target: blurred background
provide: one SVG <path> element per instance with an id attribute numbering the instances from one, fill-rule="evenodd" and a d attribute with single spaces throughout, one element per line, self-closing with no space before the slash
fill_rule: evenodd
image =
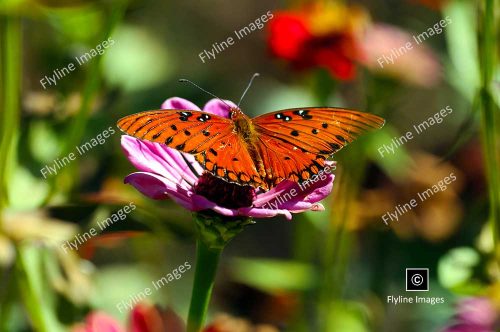
<path id="1" fill-rule="evenodd" d="M 168 200 L 152 201 L 122 182 L 134 170 L 120 148 L 120 133 L 114 124 L 125 115 L 158 108 L 165 99 L 178 95 L 202 107 L 212 97 L 177 80 L 186 77 L 220 97 L 237 102 L 253 72 L 261 73 L 240 106 L 250 116 L 292 107 L 320 106 L 343 107 L 373 113 L 386 118 L 384 129 L 366 135 L 332 157 L 338 163 L 333 193 L 323 202 L 327 210 L 296 215 L 291 222 L 281 217 L 257 221 L 228 244 L 221 261 L 208 317 L 214 331 L 494 331 L 498 326 L 500 298 L 500 272 L 495 254 L 495 223 L 499 226 L 498 141 L 499 72 L 496 66 L 499 10 L 494 1 L 441 0 L 313 1 L 183 1 L 1 0 L 0 5 L 1 132 L 0 193 L 0 331 L 68 331 L 92 312 L 102 312 L 126 327 L 129 312 L 116 307 L 187 261 L 194 267 L 195 229 L 190 212 Z M 194 268 L 147 297 L 148 304 L 156 304 L 183 319 L 187 316 Z M 136 209 L 72 251 L 61 247 L 133 202 Z M 452 174 L 457 178 L 396 220 L 384 222 L 382 217 Z M 429 292 L 405 292 L 405 268 L 429 268 Z M 444 304 L 388 304 L 388 296 L 442 297 Z M 231 36 L 236 42 L 210 59 L 199 56 Z M 418 135 L 413 128 L 443 110 L 452 111 Z M 414 138 L 390 152 L 382 149 L 410 130 Z M 92 147 L 79 155 L 76 147 L 91 141 Z M 250 33 L 239 40 L 234 33 L 246 27 Z M 424 40 L 418 46 L 414 37 L 425 32 Z M 74 160 L 62 159 L 74 152 Z M 413 48 L 401 50 L 409 42 Z"/>

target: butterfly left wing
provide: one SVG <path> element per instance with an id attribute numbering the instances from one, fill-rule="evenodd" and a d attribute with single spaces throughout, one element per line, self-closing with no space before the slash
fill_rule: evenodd
<path id="1" fill-rule="evenodd" d="M 234 125 L 231 120 L 207 112 L 186 110 L 159 110 L 155 111 L 148 111 L 130 115 L 119 120 L 117 124 L 120 129 L 127 134 L 143 140 L 164 144 L 171 148 L 194 155 L 203 168 L 212 174 L 229 182 L 236 183 L 242 185 L 262 186 L 262 180 L 254 162 L 247 149 L 247 144 L 234 132 Z"/>
<path id="2" fill-rule="evenodd" d="M 142 112 L 126 116 L 117 122 L 118 127 L 125 133 L 139 139 L 163 144 L 180 151 L 195 154 L 206 150 L 219 139 L 232 135 L 231 129 L 231 120 L 212 114 L 206 112 L 186 110 L 156 110 Z"/>
<path id="3" fill-rule="evenodd" d="M 371 114 L 343 109 L 331 108 L 296 108 L 265 114 L 252 119 L 254 126 L 259 138 L 257 148 L 262 159 L 270 187 L 274 186 L 286 178 L 298 182 L 305 181 L 323 169 L 326 158 L 339 150 L 369 130 L 381 128 L 385 121 L 381 118 Z"/>

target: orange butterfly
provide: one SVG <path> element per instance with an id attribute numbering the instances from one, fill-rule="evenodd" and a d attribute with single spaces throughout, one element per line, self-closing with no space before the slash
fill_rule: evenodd
<path id="1" fill-rule="evenodd" d="M 230 108 L 230 118 L 221 117 L 207 112 L 186 110 L 160 110 L 143 112 L 124 117 L 118 121 L 118 127 L 124 132 L 139 139 L 164 144 L 174 149 L 194 155 L 197 161 L 210 173 L 229 182 L 269 190 L 285 179 L 297 182 L 305 181 L 323 169 L 326 158 L 342 148 L 368 130 L 380 128 L 385 124 L 383 119 L 375 115 L 344 109 L 324 107 L 287 109 L 262 115 L 251 119 L 238 108 Z"/>

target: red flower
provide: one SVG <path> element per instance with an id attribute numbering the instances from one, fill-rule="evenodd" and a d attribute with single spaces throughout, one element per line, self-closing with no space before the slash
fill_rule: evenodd
<path id="1" fill-rule="evenodd" d="M 86 317 L 85 322 L 76 325 L 70 330 L 73 332 L 161 332 L 165 331 L 174 332 L 185 332 L 184 322 L 170 309 L 162 310 L 155 306 L 143 303 L 135 305 L 129 316 L 129 323 L 127 328 L 123 328 L 115 319 L 102 312 L 92 312 Z"/>
<path id="2" fill-rule="evenodd" d="M 363 58 L 359 44 L 361 32 L 367 17 L 363 11 L 357 8 L 349 8 L 339 4 L 322 5 L 318 4 L 295 11 L 284 11 L 275 13 L 269 24 L 269 33 L 268 42 L 271 53 L 275 56 L 290 62 L 295 69 L 305 69 L 317 67 L 327 69 L 335 77 L 342 80 L 349 80 L 355 77 L 355 64 Z"/>
<path id="3" fill-rule="evenodd" d="M 289 61 L 299 61 L 303 52 L 303 48 L 307 41 L 312 39 L 313 37 L 307 26 L 306 20 L 298 14 L 283 12 L 281 13 L 277 13 L 269 26 L 270 31 L 269 38 L 269 44 L 274 55 Z"/>

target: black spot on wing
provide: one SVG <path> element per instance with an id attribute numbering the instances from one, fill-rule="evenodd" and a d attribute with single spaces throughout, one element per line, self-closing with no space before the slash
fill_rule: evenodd
<path id="1" fill-rule="evenodd" d="M 197 120 L 201 122 L 205 122 L 211 119 L 210 115 L 208 114 L 201 114 L 201 115 L 197 117 Z"/>
<path id="2" fill-rule="evenodd" d="M 339 135 L 334 136 L 340 141 L 345 143 L 346 141 L 346 140 L 343 136 Z"/>
<path id="3" fill-rule="evenodd" d="M 193 116 L 192 112 L 191 112 L 184 111 L 179 113 L 180 115 L 179 120 L 182 121 L 188 121 L 189 117 Z"/>
<path id="4" fill-rule="evenodd" d="M 301 109 L 303 110 L 297 110 L 293 112 L 293 113 L 302 117 L 303 119 L 308 120 L 314 118 L 310 115 L 309 114 L 309 110 Z"/>
<path id="5" fill-rule="evenodd" d="M 335 143 L 330 143 L 330 147 L 331 145 L 332 149 L 337 150 L 341 148 L 341 146 Z"/>

